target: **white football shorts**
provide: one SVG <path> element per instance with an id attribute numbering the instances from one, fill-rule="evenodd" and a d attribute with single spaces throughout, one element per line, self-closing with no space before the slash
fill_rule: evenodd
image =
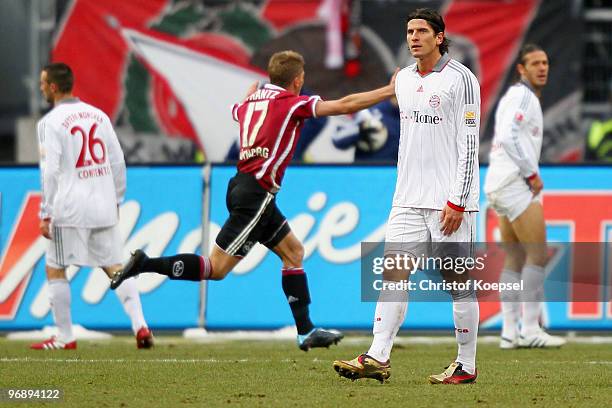
<path id="1" fill-rule="evenodd" d="M 99 267 L 116 265 L 121 263 L 121 241 L 118 224 L 114 226 L 103 228 L 85 228 L 63 227 L 51 226 L 51 240 L 48 241 L 46 255 L 46 264 L 51 267 L 59 269 L 64 268 L 70 265 Z"/>
<path id="2" fill-rule="evenodd" d="M 524 179 L 518 178 L 505 186 L 497 190 L 487 194 L 487 199 L 490 207 L 494 209 L 498 216 L 507 217 L 511 223 L 515 220 L 526 210 L 533 201 L 541 201 L 541 194 L 534 197 L 527 183 Z"/>
<path id="3" fill-rule="evenodd" d="M 388 219 L 385 238 L 385 254 L 410 254 L 416 256 L 444 256 L 437 252 L 436 248 L 443 248 L 443 245 L 434 245 L 438 243 L 447 243 L 460 242 L 473 243 L 475 239 L 476 212 L 465 212 L 459 229 L 449 236 L 444 235 L 441 230 L 442 224 L 440 219 L 442 211 L 438 210 L 393 206 Z M 463 256 L 470 256 L 474 246 L 470 245 L 466 246 L 469 252 Z M 423 244 L 434 244 L 433 246 Z"/>

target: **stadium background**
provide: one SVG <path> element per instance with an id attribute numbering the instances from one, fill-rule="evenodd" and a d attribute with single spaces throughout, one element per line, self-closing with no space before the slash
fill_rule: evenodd
<path id="1" fill-rule="evenodd" d="M 75 68 L 77 96 L 105 110 L 114 121 L 129 164 L 127 199 L 121 210 L 121 226 L 127 250 L 142 246 L 152 255 L 201 250 L 203 230 L 213 238 L 225 216 L 224 190 L 233 168 L 223 162 L 237 133 L 226 107 L 241 96 L 253 78 L 263 78 L 266 59 L 277 49 L 292 48 L 305 54 L 307 62 L 306 88 L 327 98 L 384 84 L 395 66 L 404 66 L 411 61 L 405 47 L 404 17 L 411 8 L 431 5 L 444 13 L 454 55 L 480 76 L 483 100 L 481 159 L 485 162 L 492 130 L 492 113 L 502 92 L 512 80 L 513 57 L 524 42 L 539 42 L 549 53 L 552 65 L 550 83 L 544 92 L 545 132 L 543 177 L 547 188 L 545 199 L 550 239 L 558 241 L 610 242 L 612 222 L 612 167 L 606 164 L 609 139 L 592 130 L 612 119 L 611 4 L 601 1 L 329 1 L 341 11 L 321 13 L 322 1 L 151 1 L 87 0 L 63 1 L 2 1 L 0 23 L 6 33 L 0 65 L 5 90 L 0 97 L 1 132 L 0 205 L 0 330 L 40 328 L 51 323 L 44 276 L 43 241 L 38 232 L 37 210 L 39 185 L 34 124 L 47 108 L 40 100 L 37 83 L 40 66 L 51 60 L 63 60 Z M 328 139 L 342 118 L 330 120 L 298 158 L 311 164 L 290 168 L 279 201 L 295 231 L 305 241 L 307 270 L 313 298 L 313 317 L 321 325 L 345 328 L 369 329 L 374 304 L 359 302 L 359 241 L 382 239 L 395 179 L 394 165 L 351 163 L 351 152 L 337 151 Z M 227 280 L 210 284 L 205 290 L 195 284 L 172 282 L 148 275 L 138 279 L 146 317 L 153 328 L 177 329 L 204 325 L 209 329 L 278 328 L 292 321 L 281 290 L 279 263 L 258 246 Z M 101 271 L 72 269 L 73 319 L 90 329 L 129 329 L 129 324 Z M 550 303 L 545 312 L 546 324 L 553 329 L 612 329 L 612 306 L 602 288 L 601 299 L 576 308 L 572 303 Z M 425 329 L 452 328 L 450 304 L 411 304 L 405 327 Z M 338 69 L 326 69 L 325 33 L 333 15 L 339 18 L 345 61 Z M 210 226 L 202 227 L 203 160 L 214 161 L 210 183 Z M 481 303 L 482 328 L 497 328 L 499 323 L 498 303 Z M 494 239 L 484 200 L 478 223 L 480 240 Z M 611 284 L 610 256 L 605 253 L 607 267 L 601 268 L 601 283 Z M 572 273 L 570 265 L 558 273 Z"/>

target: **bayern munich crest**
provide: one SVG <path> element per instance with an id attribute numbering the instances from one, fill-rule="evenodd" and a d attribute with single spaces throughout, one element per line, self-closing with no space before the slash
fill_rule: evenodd
<path id="1" fill-rule="evenodd" d="M 430 106 L 435 109 L 436 108 L 437 108 L 440 106 L 441 100 L 439 96 L 435 94 L 434 94 L 430 97 L 429 102 Z"/>

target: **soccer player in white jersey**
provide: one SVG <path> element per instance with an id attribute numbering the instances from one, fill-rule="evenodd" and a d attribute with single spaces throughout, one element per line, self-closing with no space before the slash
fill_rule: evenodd
<path id="1" fill-rule="evenodd" d="M 500 281 L 508 283 L 517 283 L 522 277 L 525 289 L 521 292 L 507 291 L 501 293 L 503 325 L 500 343 L 501 349 L 510 349 L 518 347 L 559 347 L 566 343 L 564 339 L 546 334 L 538 324 L 544 295 L 543 288 L 547 258 L 545 225 L 540 195 L 543 187 L 538 165 L 543 140 L 543 116 L 539 99 L 543 88 L 547 82 L 549 67 L 547 55 L 538 45 L 527 44 L 520 51 L 517 69 L 520 79 L 517 83 L 510 87 L 500 101 L 495 116 L 495 130 L 490 157 L 490 163 L 484 187 L 490 206 L 498 213 L 501 236 L 507 253 Z M 522 302 L 523 310 L 520 333 L 518 329 Z"/>
<path id="2" fill-rule="evenodd" d="M 385 236 L 385 256 L 400 254 L 415 256 L 411 243 L 429 243 L 438 248 L 449 242 L 466 242 L 470 252 L 475 233 L 475 219 L 479 198 L 478 148 L 479 142 L 480 89 L 477 79 L 466 67 L 449 57 L 444 20 L 434 9 L 417 9 L 407 17 L 407 41 L 411 54 L 418 62 L 401 70 L 396 79 L 395 89 L 400 111 L 401 129 L 398 160 L 398 178 Z M 408 295 L 406 291 L 382 291 L 376 307 L 373 331 L 374 337 L 369 351 L 350 361 L 334 361 L 334 368 L 340 375 L 351 379 L 374 378 L 383 381 L 390 376 L 390 354 L 394 339 L 405 317 Z M 477 376 L 475 359 L 479 314 L 478 304 L 473 289 L 451 290 L 458 355 L 442 374 L 428 376 L 431 383 L 459 384 L 474 382 Z M 383 272 L 383 281 L 397 281 L 408 279 L 409 271 L 397 267 Z M 445 280 L 465 282 L 467 277 L 448 270 L 441 271 Z M 445 254 L 429 253 L 435 257 Z"/>
<path id="3" fill-rule="evenodd" d="M 43 69 L 40 76 L 40 90 L 44 97 L 54 108 L 38 122 L 42 195 L 40 215 L 40 229 L 43 236 L 49 240 L 46 252 L 46 269 L 52 314 L 58 330 L 58 335 L 40 343 L 33 344 L 30 348 L 41 350 L 66 349 L 76 349 L 76 341 L 72 329 L 70 287 L 64 270 L 70 265 L 101 267 L 110 278 L 121 266 L 121 241 L 118 224 L 118 205 L 122 202 L 126 189 L 126 171 L 123 153 L 108 116 L 100 110 L 75 98 L 72 93 L 74 78 L 71 68 L 64 63 L 51 63 Z M 150 348 L 153 344 L 153 338 L 144 318 L 138 290 L 133 278 L 116 293 L 131 321 L 138 348 Z"/>

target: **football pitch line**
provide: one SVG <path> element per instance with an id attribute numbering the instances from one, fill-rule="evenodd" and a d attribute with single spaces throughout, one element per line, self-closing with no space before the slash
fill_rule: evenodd
<path id="1" fill-rule="evenodd" d="M 279 362 L 279 360 L 263 359 L 215 359 L 211 358 L 201 359 L 131 359 L 127 358 L 107 359 L 91 359 L 69 358 L 65 359 L 59 358 L 34 358 L 24 357 L 22 358 L 0 358 L 0 362 L 38 362 L 79 363 L 87 364 L 94 363 L 145 363 L 168 364 L 186 364 L 209 363 L 219 363 L 223 364 L 232 363 L 274 363 Z M 282 362 L 293 362 L 293 360 L 280 360 Z"/>
<path id="2" fill-rule="evenodd" d="M 0 358 L 0 363 L 66 363 L 73 364 L 77 363 L 84 364 L 107 363 L 114 363 L 118 364 L 127 363 L 144 363 L 167 364 L 195 364 L 199 363 L 214 364 L 253 363 L 295 363 L 294 359 L 282 359 L 278 360 L 272 359 L 216 359 L 212 358 L 196 359 L 177 359 L 173 358 L 167 359 L 131 359 L 127 358 L 107 359 L 54 358 L 39 358 L 21 357 L 19 358 Z M 563 364 L 579 364 L 602 365 L 612 365 L 612 361 L 564 361 L 554 360 L 552 361 L 538 360 L 537 364 L 548 364 L 552 365 Z M 487 361 L 487 363 L 498 364 L 518 363 L 525 364 L 515 359 L 514 361 Z M 311 363 L 320 363 L 329 364 L 331 360 L 326 360 L 315 358 Z"/>
<path id="3" fill-rule="evenodd" d="M 394 344 L 417 345 L 456 344 L 456 338 L 453 336 L 398 336 L 395 340 Z M 595 345 L 600 344 L 612 344 L 612 336 L 581 336 L 569 335 L 564 337 L 569 343 L 582 344 L 591 344 Z M 343 344 L 352 344 L 371 343 L 372 339 L 371 337 L 353 336 L 355 337 L 349 337 L 342 340 Z M 497 344 L 499 341 L 499 336 L 486 335 L 478 337 L 478 344 Z"/>
<path id="4" fill-rule="evenodd" d="M 212 343 L 217 344 L 239 342 L 252 342 L 256 343 L 261 342 L 296 342 L 293 338 L 281 338 L 271 335 L 265 338 L 246 338 L 241 335 L 235 337 L 230 333 L 225 333 L 222 335 L 212 334 L 212 335 L 199 338 L 169 337 L 160 336 L 156 338 L 156 343 L 161 345 L 168 344 L 193 344 Z M 396 337 L 395 344 L 409 345 L 433 345 L 456 344 L 456 340 L 455 336 L 407 336 L 406 335 Z M 603 344 L 612 344 L 612 336 L 575 336 L 569 335 L 564 337 L 569 343 L 580 344 L 590 344 L 594 345 Z M 350 335 L 342 339 L 342 344 L 355 345 L 371 344 L 372 336 Z M 122 336 L 105 339 L 76 339 L 78 340 L 91 341 L 97 343 L 104 344 L 116 342 L 127 343 L 132 343 L 134 339 Z M 484 335 L 478 338 L 478 344 L 497 344 L 500 336 Z M 24 340 L 22 339 L 9 339 L 12 340 Z"/>
<path id="5" fill-rule="evenodd" d="M 41 358 L 21 357 L 19 358 L 0 358 L 0 363 L 44 362 L 73 363 L 82 363 L 86 364 L 95 363 L 147 363 L 170 364 L 185 364 L 208 363 L 228 364 L 233 363 L 295 363 L 295 359 L 282 359 L 278 360 L 274 359 L 217 359 L 213 358 L 193 359 L 180 359 L 172 358 L 158 359 L 154 358 L 150 359 L 133 359 L 127 358 L 107 359 L 92 359 L 70 358 Z M 311 362 L 315 363 L 329 363 L 331 361 L 314 358 Z"/>

